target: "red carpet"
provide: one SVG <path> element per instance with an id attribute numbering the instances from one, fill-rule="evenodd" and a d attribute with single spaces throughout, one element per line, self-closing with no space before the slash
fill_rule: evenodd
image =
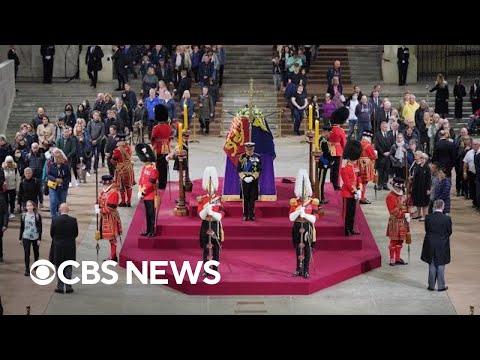
<path id="1" fill-rule="evenodd" d="M 326 183 L 326 194 L 329 204 L 324 205 L 325 215 L 316 223 L 317 233 L 317 244 L 310 270 L 311 279 L 293 278 L 290 274 L 295 270 L 296 260 L 291 238 L 292 223 L 288 220 L 289 201 L 293 194 L 294 184 L 285 184 L 277 177 L 277 202 L 256 202 L 256 222 L 242 222 L 242 202 L 224 202 L 226 215 L 223 221 L 225 240 L 220 260 L 221 281 L 215 285 L 208 285 L 202 282 L 192 285 L 188 281 L 180 285 L 174 284 L 172 270 L 167 270 L 165 277 L 169 279 L 169 286 L 188 294 L 197 295 L 285 295 L 310 294 L 380 266 L 381 262 L 380 254 L 360 207 L 358 205 L 355 223 L 361 235 L 349 237 L 344 236 L 341 198 L 339 192 L 334 191 L 330 183 Z M 142 260 L 172 260 L 178 263 L 186 260 L 194 264 L 201 259 L 202 251 L 199 246 L 199 232 L 201 220 L 197 214 L 196 197 L 201 194 L 201 180 L 195 180 L 192 194 L 187 193 L 187 200 L 193 199 L 188 206 L 190 215 L 185 217 L 174 216 L 173 210 L 178 191 L 173 192 L 171 201 L 167 192 L 162 193 L 162 204 L 158 212 L 157 227 L 157 236 L 153 238 L 145 238 L 138 235 L 145 227 L 144 205 L 138 206 L 124 242 L 120 255 L 120 266 L 125 267 L 126 261 L 133 261 L 139 269 Z M 172 183 L 172 189 L 178 189 L 178 184 Z"/>

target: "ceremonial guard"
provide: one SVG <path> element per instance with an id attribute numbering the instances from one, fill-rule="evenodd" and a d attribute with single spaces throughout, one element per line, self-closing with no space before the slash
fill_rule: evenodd
<path id="1" fill-rule="evenodd" d="M 172 127 L 167 124 L 168 116 L 168 111 L 166 107 L 160 104 L 155 106 L 155 120 L 159 123 L 153 127 L 151 141 L 152 146 L 153 146 L 156 158 L 156 165 L 159 176 L 159 180 L 158 184 L 160 189 L 165 190 L 167 183 L 169 166 L 167 158 L 170 152 L 170 142 L 173 134 Z"/>
<path id="2" fill-rule="evenodd" d="M 117 248 L 117 237 L 122 236 L 122 226 L 120 217 L 117 209 L 119 202 L 119 193 L 113 181 L 113 177 L 110 175 L 103 175 L 101 181 L 103 185 L 103 190 L 99 197 L 95 206 L 95 213 L 100 215 L 100 238 L 106 240 L 110 240 L 111 251 L 110 255 L 106 260 L 118 261 L 116 252 Z"/>
<path id="3" fill-rule="evenodd" d="M 405 183 L 404 179 L 396 177 L 391 181 L 392 188 L 391 192 L 386 197 L 386 203 L 389 213 L 390 213 L 386 235 L 390 240 L 389 248 L 390 254 L 390 266 L 407 264 L 404 260 L 400 258 L 403 242 L 407 240 L 407 236 L 410 232 L 409 227 L 409 223 L 411 219 L 411 215 L 408 210 L 407 199 L 405 195 L 404 196 Z"/>
<path id="4" fill-rule="evenodd" d="M 364 131 L 363 134 L 361 143 L 362 147 L 362 152 L 359 160 L 359 164 L 360 176 L 362 184 L 362 190 L 360 202 L 362 204 L 371 204 L 371 202 L 365 198 L 366 190 L 369 181 L 374 181 L 375 175 L 375 161 L 378 157 L 376 151 L 372 145 L 371 142 L 373 135 L 370 131 Z"/>
<path id="5" fill-rule="evenodd" d="M 358 175 L 358 167 L 356 162 L 360 157 L 362 151 L 362 147 L 360 142 L 356 140 L 349 140 L 346 145 L 343 156 L 346 161 L 343 166 L 340 172 L 343 183 L 341 190 L 341 194 L 343 198 L 343 214 L 345 226 L 345 236 L 356 235 L 360 233 L 354 229 L 354 223 L 356 208 L 356 200 L 360 199 L 362 186 L 360 177 Z"/>
<path id="6" fill-rule="evenodd" d="M 140 143 L 135 146 L 135 150 L 138 157 L 144 164 L 140 173 L 138 197 L 139 200 L 143 199 L 144 201 L 146 218 L 146 230 L 139 235 L 143 236 L 151 237 L 155 236 L 157 211 L 159 204 L 159 197 L 157 189 L 158 187 L 158 172 L 155 166 L 155 156 L 150 146 Z"/>
<path id="7" fill-rule="evenodd" d="M 334 160 L 331 154 L 331 145 L 328 140 L 329 140 L 331 134 L 332 128 L 331 126 L 324 126 L 322 130 L 322 135 L 319 141 L 320 142 L 319 146 L 321 153 L 318 166 L 319 171 L 320 189 L 320 203 L 324 204 L 328 204 L 328 200 L 324 197 L 324 187 L 326 178 L 326 174 L 328 170 L 332 165 Z"/>
<path id="8" fill-rule="evenodd" d="M 220 255 L 221 245 L 224 239 L 223 227 L 221 221 L 225 213 L 221 200 L 221 197 L 215 194 L 218 189 L 219 182 L 217 172 L 215 167 L 207 167 L 204 171 L 202 184 L 202 188 L 208 193 L 197 198 L 198 204 L 198 213 L 202 221 L 200 233 L 200 246 L 203 250 L 203 259 L 204 263 L 210 260 L 220 261 Z M 203 276 L 208 276 L 207 272 L 203 272 Z M 218 267 L 212 268 L 218 271 Z"/>
<path id="9" fill-rule="evenodd" d="M 132 187 L 135 183 L 135 177 L 132 160 L 132 154 L 131 147 L 125 142 L 126 134 L 117 134 L 115 139 L 117 142 L 117 146 L 112 155 L 111 161 L 113 165 L 115 165 L 114 181 L 119 190 L 121 197 L 120 207 L 131 207 Z"/>
<path id="10" fill-rule="evenodd" d="M 239 159 L 237 167 L 241 182 L 241 197 L 243 201 L 243 221 L 255 221 L 255 202 L 258 198 L 259 190 L 259 178 L 262 170 L 261 161 L 261 156 L 254 152 L 255 143 L 251 142 L 247 142 L 245 145 L 245 153 L 239 155 Z"/>
<path id="11" fill-rule="evenodd" d="M 295 198 L 290 199 L 290 206 L 289 217 L 290 221 L 294 223 L 292 231 L 292 235 L 293 245 L 296 250 L 296 257 L 297 261 L 296 270 L 292 276 L 302 276 L 309 279 L 309 268 L 311 256 L 316 243 L 316 236 L 315 223 L 319 216 L 319 199 L 310 197 L 313 195 L 308 173 L 305 169 L 300 169 L 297 174 L 295 185 Z"/>
<path id="12" fill-rule="evenodd" d="M 334 162 L 330 171 L 330 180 L 332 183 L 335 190 L 340 190 L 341 188 L 339 184 L 339 171 L 344 150 L 347 141 L 345 131 L 341 127 L 349 117 L 349 110 L 345 107 L 341 107 L 333 112 L 331 119 L 332 129 L 331 134 L 329 140 L 332 145 L 332 154 Z"/>

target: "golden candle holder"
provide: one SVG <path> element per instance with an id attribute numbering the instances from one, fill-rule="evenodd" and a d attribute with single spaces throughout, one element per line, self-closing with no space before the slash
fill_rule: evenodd
<path id="1" fill-rule="evenodd" d="M 193 187 L 193 183 L 191 181 L 189 177 L 189 167 L 190 162 L 189 157 L 189 138 L 191 134 L 191 130 L 185 130 L 187 131 L 183 131 L 184 142 L 185 142 L 187 148 L 186 153 L 186 160 L 185 173 L 185 177 L 184 184 L 185 192 L 191 192 Z"/>
<path id="2" fill-rule="evenodd" d="M 186 151 L 182 149 L 177 149 L 175 153 L 178 159 L 179 165 L 179 201 L 177 205 L 174 209 L 174 216 L 188 216 L 189 213 L 185 203 L 185 191 L 183 178 L 182 173 L 183 175 L 183 162 L 187 155 Z"/>
<path id="3" fill-rule="evenodd" d="M 313 130 L 308 130 L 306 133 L 307 142 L 309 146 L 309 178 L 313 188 L 314 184 L 313 169 L 312 163 L 313 165 L 313 154 L 312 156 L 313 150 L 313 142 L 314 134 Z"/>

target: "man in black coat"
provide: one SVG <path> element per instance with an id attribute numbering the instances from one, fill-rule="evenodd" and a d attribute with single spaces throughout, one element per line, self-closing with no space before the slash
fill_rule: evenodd
<path id="1" fill-rule="evenodd" d="M 52 242 L 49 259 L 57 268 L 57 278 L 58 276 L 58 267 L 64 262 L 68 260 L 76 260 L 76 238 L 78 235 L 78 228 L 77 219 L 68 215 L 69 208 L 67 203 L 62 203 L 59 208 L 60 216 L 55 216 L 52 220 L 50 231 Z M 73 291 L 72 286 L 64 283 L 58 278 L 57 286 L 55 292 L 64 294 L 64 285 L 66 289 L 65 293 L 72 293 Z M 65 278 L 70 279 L 72 278 L 72 266 L 67 266 L 64 270 L 64 274 Z"/>
<path id="2" fill-rule="evenodd" d="M 53 69 L 55 50 L 55 46 L 53 45 L 41 45 L 41 46 L 40 50 L 43 62 L 43 83 L 47 83 L 50 84 L 52 83 Z"/>
<path id="3" fill-rule="evenodd" d="M 428 290 L 434 291 L 436 282 L 438 291 L 446 291 L 448 288 L 445 284 L 445 279 L 444 275 L 445 265 L 450 263 L 451 258 L 450 253 L 450 236 L 452 233 L 452 223 L 451 218 L 443 213 L 445 203 L 443 200 L 435 200 L 433 206 L 433 213 L 426 216 L 425 221 L 425 236 L 422 249 L 421 260 L 429 264 Z"/>
<path id="4" fill-rule="evenodd" d="M 15 79 L 17 79 L 17 75 L 20 62 L 18 56 L 16 52 L 16 45 L 10 45 L 10 48 L 8 52 L 7 57 L 10 60 L 14 60 L 14 69 Z"/>
<path id="5" fill-rule="evenodd" d="M 441 167 L 445 169 L 445 173 L 447 177 L 451 177 L 451 170 L 454 165 L 455 161 L 455 146 L 446 136 L 445 130 L 440 130 L 439 132 L 440 136 L 440 140 L 436 143 L 434 148 L 432 162 L 438 162 L 441 166 Z"/>
<path id="6" fill-rule="evenodd" d="M 378 173 L 378 179 L 377 190 L 389 190 L 388 185 L 387 185 L 389 176 L 390 166 L 390 151 L 391 147 L 395 141 L 392 135 L 388 134 L 388 126 L 386 122 L 382 122 L 380 126 L 381 130 L 375 133 L 374 138 L 374 144 L 378 154 L 378 158 L 375 165 Z"/>
<path id="7" fill-rule="evenodd" d="M 8 229 L 9 213 L 6 199 L 6 195 L 1 190 L 5 181 L 4 172 L 0 170 L 0 262 L 3 262 L 3 233 Z"/>
<path id="8" fill-rule="evenodd" d="M 397 49 L 397 61 L 399 73 L 399 86 L 406 86 L 407 73 L 409 62 L 409 48 L 404 45 L 403 45 Z"/>
<path id="9" fill-rule="evenodd" d="M 102 70 L 102 61 L 101 59 L 105 56 L 100 46 L 96 45 L 92 45 L 87 48 L 85 60 L 86 65 L 87 63 L 87 73 L 91 81 L 90 86 L 96 87 L 98 76 L 98 71 Z"/>

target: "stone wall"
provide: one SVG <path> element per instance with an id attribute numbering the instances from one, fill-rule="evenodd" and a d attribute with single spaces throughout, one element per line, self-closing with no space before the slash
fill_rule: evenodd
<path id="1" fill-rule="evenodd" d="M 384 50 L 382 62 L 382 70 L 383 80 L 385 84 L 398 84 L 399 80 L 399 75 L 397 61 L 397 49 L 402 45 L 384 45 Z M 417 66 L 416 45 L 406 45 L 409 49 L 410 53 L 408 70 L 407 71 L 407 84 L 412 84 L 417 83 Z"/>
<path id="2" fill-rule="evenodd" d="M 75 76 L 78 68 L 78 63 L 79 45 L 55 45 L 55 51 L 53 73 L 53 78 L 69 78 Z M 20 63 L 18 77 L 43 78 L 43 64 L 40 52 L 40 45 L 17 45 L 17 54 L 19 57 Z M 9 49 L 9 45 L 0 45 L 0 62 L 7 59 L 7 54 Z"/>
<path id="3" fill-rule="evenodd" d="M 2 62 L 0 65 L 0 128 L 0 133 L 4 134 L 6 130 L 7 124 L 13 104 L 16 92 L 15 89 L 14 66 L 14 62 L 11 60 Z"/>

